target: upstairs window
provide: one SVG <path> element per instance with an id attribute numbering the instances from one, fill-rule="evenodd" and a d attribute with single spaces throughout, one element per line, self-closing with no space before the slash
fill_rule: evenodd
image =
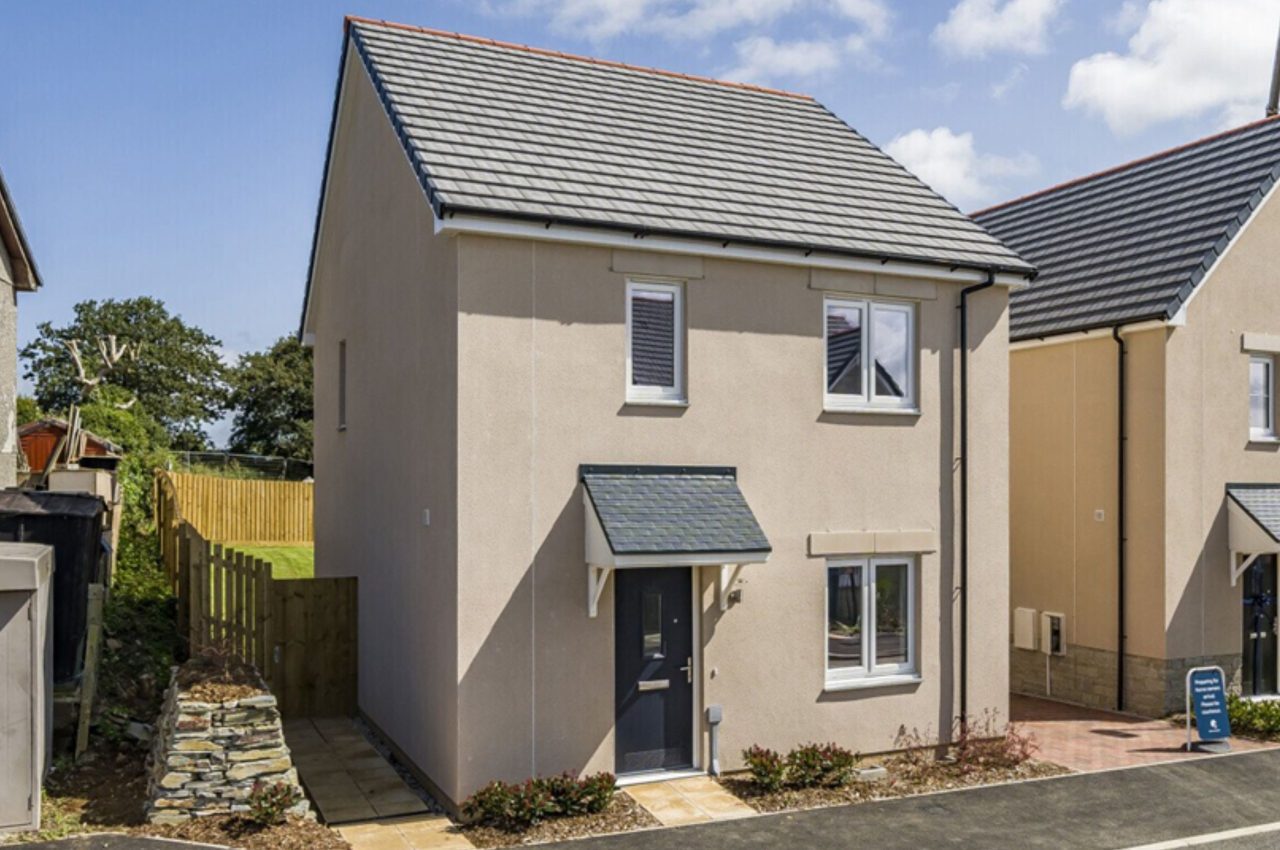
<path id="1" fill-rule="evenodd" d="M 1274 357 L 1266 355 L 1252 355 L 1250 359 L 1249 390 L 1250 434 L 1252 438 L 1275 439 L 1274 371 L 1275 365 Z"/>
<path id="2" fill-rule="evenodd" d="M 627 285 L 626 325 L 627 329 L 627 401 L 643 403 L 681 403 L 685 401 L 684 380 L 684 349 L 683 288 L 678 284 L 630 281 Z"/>
<path id="3" fill-rule="evenodd" d="M 915 395 L 916 353 L 914 307 L 904 303 L 830 297 L 824 300 L 825 376 L 824 405 L 827 410 L 914 410 L 918 407 Z"/>

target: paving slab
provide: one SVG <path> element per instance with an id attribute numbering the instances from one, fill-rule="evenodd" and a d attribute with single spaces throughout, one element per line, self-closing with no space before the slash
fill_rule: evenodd
<path id="1" fill-rule="evenodd" d="M 1083 772 L 1205 758 L 1209 754 L 1185 751 L 1186 730 L 1162 719 L 1150 719 L 1087 708 L 1048 700 L 1018 695 L 1010 695 L 1010 714 L 1013 721 L 1032 734 L 1039 748 L 1037 758 Z M 1277 748 L 1272 744 L 1233 738 L 1230 743 L 1234 751 L 1250 751 Z"/>
<path id="2" fill-rule="evenodd" d="M 458 850 L 474 846 L 444 815 L 421 815 L 398 819 L 389 819 L 337 827 L 337 831 L 351 846 L 353 850 Z"/>
<path id="3" fill-rule="evenodd" d="M 664 826 L 678 826 L 754 816 L 756 812 L 709 777 L 702 776 L 627 786 L 624 791 Z"/>
<path id="4" fill-rule="evenodd" d="M 430 812 L 428 805 L 409 787 L 395 770 L 362 735 L 349 718 L 318 718 L 286 722 L 285 733 L 302 783 L 313 800 L 321 819 L 329 825 L 365 822 L 383 818 L 426 814 Z M 393 833 L 386 833 L 393 849 L 395 840 Z M 295 738 L 302 746 L 294 747 Z"/>

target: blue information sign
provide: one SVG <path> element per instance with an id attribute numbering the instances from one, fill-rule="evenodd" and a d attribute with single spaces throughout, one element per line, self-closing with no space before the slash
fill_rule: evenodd
<path id="1" fill-rule="evenodd" d="M 1195 668 L 1188 675 L 1188 687 L 1190 701 L 1193 707 L 1198 737 L 1203 741 L 1219 741 L 1230 737 L 1230 727 L 1226 703 L 1225 684 L 1222 671 L 1217 668 Z"/>

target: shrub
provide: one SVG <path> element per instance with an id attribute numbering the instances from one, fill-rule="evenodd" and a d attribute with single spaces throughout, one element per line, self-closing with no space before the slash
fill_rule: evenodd
<path id="1" fill-rule="evenodd" d="M 794 749 L 786 756 L 786 783 L 799 788 L 828 787 L 841 787 L 853 781 L 857 755 L 833 743 L 822 745 L 811 743 Z"/>
<path id="2" fill-rule="evenodd" d="M 282 782 L 267 784 L 260 781 L 254 783 L 247 802 L 249 807 L 248 818 L 260 826 L 267 827 L 283 823 L 289 809 L 301 802 L 302 798 L 300 791 L 292 785 Z"/>
<path id="3" fill-rule="evenodd" d="M 1011 723 L 1001 729 L 993 714 L 984 714 L 981 718 L 964 723 L 957 720 L 951 750 L 958 768 L 965 774 L 984 769 L 1008 769 L 1017 767 L 1030 759 L 1039 748 L 1032 736 Z"/>
<path id="4" fill-rule="evenodd" d="M 1234 694 L 1229 694 L 1227 698 L 1228 717 L 1233 731 L 1265 738 L 1272 738 L 1280 736 L 1280 703 L 1272 701 L 1256 701 L 1244 699 Z"/>
<path id="5" fill-rule="evenodd" d="M 775 791 L 780 789 L 785 782 L 786 766 L 784 759 L 777 752 L 754 745 L 741 753 L 754 782 L 762 789 L 766 791 Z"/>
<path id="6" fill-rule="evenodd" d="M 570 771 L 556 776 L 533 778 L 519 784 L 493 781 L 475 793 L 463 803 L 462 814 L 467 821 L 495 827 L 510 832 L 520 832 L 550 817 L 596 814 L 608 808 L 616 788 L 616 779 L 611 773 L 600 773 L 581 778 Z"/>

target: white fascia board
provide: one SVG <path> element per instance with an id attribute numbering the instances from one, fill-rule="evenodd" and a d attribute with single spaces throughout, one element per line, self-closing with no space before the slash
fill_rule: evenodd
<path id="1" fill-rule="evenodd" d="M 750 552 L 673 553 L 669 554 L 612 555 L 613 563 L 606 565 L 619 569 L 657 567 L 720 566 L 728 565 L 761 564 L 766 562 L 770 552 Z"/>
<path id="2" fill-rule="evenodd" d="M 1186 324 L 1188 308 L 1194 298 L 1205 286 L 1232 250 L 1259 217 L 1263 209 L 1275 196 L 1280 185 L 1279 181 L 1269 189 L 1269 190 L 1250 216 L 1241 227 L 1233 236 L 1227 245 L 1201 279 L 1173 317 L 1169 321 L 1170 325 L 1181 327 Z"/>
<path id="3" fill-rule="evenodd" d="M 1041 338 L 1010 342 L 1009 349 L 1013 351 L 1086 341 L 1112 337 L 1112 327 L 1108 326 L 1087 331 L 1069 333 Z M 1121 326 L 1121 336 L 1168 327 L 1176 327 L 1172 320 L 1151 320 L 1143 322 Z"/>
<path id="4" fill-rule="evenodd" d="M 816 268 L 850 271 L 971 284 L 985 281 L 986 273 L 976 269 L 954 269 L 945 266 L 869 259 L 814 252 L 807 255 L 801 249 L 785 249 L 730 242 L 654 235 L 638 238 L 625 232 L 602 228 L 544 223 L 473 214 L 453 213 L 443 220 L 435 219 L 436 234 L 454 235 L 467 233 L 658 252 Z M 997 285 L 1021 289 L 1029 284 L 1024 276 L 999 272 L 995 277 Z"/>

